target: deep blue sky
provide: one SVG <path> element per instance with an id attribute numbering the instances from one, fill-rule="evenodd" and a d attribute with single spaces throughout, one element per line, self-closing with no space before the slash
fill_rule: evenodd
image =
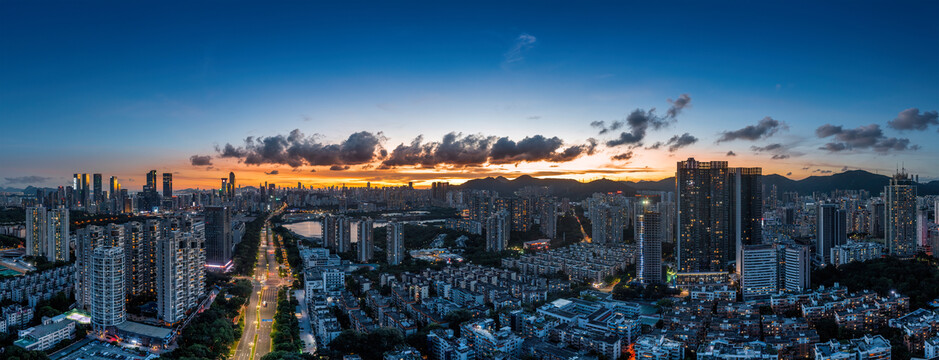
<path id="1" fill-rule="evenodd" d="M 521 138 L 537 134 L 560 137 L 570 145 L 594 138 L 604 142 L 614 135 L 599 135 L 589 122 L 621 120 L 635 108 L 657 108 L 660 114 L 670 105 L 666 100 L 688 93 L 692 101 L 672 127 L 648 133 L 646 145 L 688 132 L 700 141 L 675 152 L 638 149 L 631 166 L 672 170 L 674 160 L 693 155 L 702 159 L 721 159 L 730 149 L 739 155 L 732 162 L 764 166 L 770 171 L 799 177 L 846 167 L 885 172 L 901 161 L 914 172 L 937 178 L 937 124 L 922 131 L 899 131 L 886 125 L 909 107 L 925 112 L 939 110 L 939 5 L 935 2 L 813 2 L 776 4 L 675 2 L 659 5 L 649 3 L 473 2 L 463 5 L 441 2 L 298 2 L 253 4 L 218 1 L 190 4 L 3 1 L 0 8 L 0 186 L 13 185 L 19 176 L 46 176 L 46 185 L 61 184 L 72 172 L 100 172 L 139 179 L 148 168 L 181 172 L 196 182 L 203 169 L 189 164 L 191 154 L 213 155 L 216 144 L 240 145 L 245 137 L 282 135 L 296 128 L 335 143 L 358 131 L 382 132 L 389 150 L 420 135 L 432 141 L 451 131 Z M 833 139 L 816 137 L 815 128 L 827 123 L 852 128 L 878 123 L 886 137 L 907 138 L 920 149 L 880 152 L 862 148 L 834 153 L 818 149 Z M 788 125 L 771 138 L 714 144 L 721 132 L 753 125 L 768 115 Z M 604 158 L 560 167 L 582 173 L 585 167 L 602 167 L 610 156 L 625 150 L 600 146 Z M 781 142 L 788 159 L 772 160 L 750 148 Z M 217 167 L 235 165 L 216 159 Z"/>

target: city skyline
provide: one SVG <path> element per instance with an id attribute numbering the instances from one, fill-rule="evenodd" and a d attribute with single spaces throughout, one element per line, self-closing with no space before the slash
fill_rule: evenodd
<path id="1" fill-rule="evenodd" d="M 937 25 L 928 18 L 936 4 L 861 4 L 851 7 L 812 4 L 809 12 L 774 4 L 721 5 L 688 3 L 680 14 L 655 5 L 600 3 L 568 10 L 561 4 L 480 4 L 470 7 L 451 4 L 373 5 L 374 11 L 363 12 L 336 4 L 293 4 L 276 7 L 191 5 L 185 16 L 163 7 L 140 13 L 134 5 L 111 7 L 107 12 L 66 4 L 51 9 L 26 3 L 8 3 L 0 16 L 0 31 L 22 36 L 3 37 L 0 74 L 6 84 L 0 95 L 0 125 L 7 137 L 0 147 L 0 187 L 65 186 L 74 172 L 116 175 L 126 189 L 140 190 L 150 169 L 173 174 L 174 189 L 213 188 L 232 170 L 239 175 L 239 184 L 252 185 L 267 181 L 283 185 L 302 183 L 319 187 L 342 184 L 401 185 L 413 180 L 421 188 L 436 180 L 458 183 L 476 177 L 525 175 L 579 179 L 654 180 L 672 176 L 674 163 L 689 157 L 763 167 L 765 173 L 798 178 L 855 168 L 888 175 L 901 166 L 925 179 L 939 179 L 934 163 L 939 145 L 931 141 L 939 128 L 939 67 L 935 66 Z M 461 13 L 456 20 L 442 14 Z"/>

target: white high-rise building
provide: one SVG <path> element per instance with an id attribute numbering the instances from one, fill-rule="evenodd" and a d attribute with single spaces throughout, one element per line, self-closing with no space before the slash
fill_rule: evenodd
<path id="1" fill-rule="evenodd" d="M 99 247 L 122 247 L 124 239 L 123 232 L 124 228 L 119 225 L 111 224 L 106 227 L 92 225 L 76 230 L 77 242 L 76 251 L 78 274 L 78 282 L 76 285 L 76 297 L 79 307 L 88 311 L 91 310 L 93 294 L 92 287 L 93 283 L 92 276 L 94 272 L 92 258 L 94 254 L 94 250 Z"/>
<path id="2" fill-rule="evenodd" d="M 47 209 L 42 206 L 26 208 L 26 254 L 30 256 L 42 256 L 51 261 L 70 261 L 69 215 L 68 209 L 61 207 L 54 209 Z"/>
<path id="3" fill-rule="evenodd" d="M 501 251 L 505 250 L 508 244 L 511 228 L 510 217 L 508 213 L 504 210 L 495 213 L 486 219 L 486 247 L 487 251 Z"/>
<path id="4" fill-rule="evenodd" d="M 662 273 L 662 246 L 664 231 L 661 214 L 657 212 L 648 211 L 637 216 L 636 225 L 638 235 L 636 239 L 639 247 L 639 261 L 637 265 L 638 279 L 645 284 L 654 284 L 663 282 Z"/>
<path id="5" fill-rule="evenodd" d="M 358 238 L 357 245 L 357 258 L 359 262 L 366 263 L 372 260 L 374 248 L 373 220 L 369 218 L 359 220 L 358 224 L 357 233 Z"/>
<path id="6" fill-rule="evenodd" d="M 768 296 L 777 293 L 777 258 L 776 249 L 771 245 L 764 244 L 762 245 L 748 245 L 743 247 L 742 256 L 743 263 L 741 268 L 742 274 L 741 288 L 744 299 L 749 299 Z"/>
<path id="7" fill-rule="evenodd" d="M 787 292 L 801 292 L 811 288 L 811 253 L 807 246 L 795 244 L 787 244 L 781 248 L 783 261 L 783 265 L 780 271 L 782 276 L 781 289 Z"/>
<path id="8" fill-rule="evenodd" d="M 387 263 L 391 265 L 398 265 L 404 260 L 404 233 L 402 224 L 395 222 L 391 222 L 386 227 L 387 231 L 386 240 L 386 251 Z"/>
<path id="9" fill-rule="evenodd" d="M 92 323 L 97 331 L 103 331 L 110 327 L 116 326 L 124 322 L 126 317 L 126 303 L 124 279 L 124 250 L 122 246 L 106 246 L 102 245 L 94 248 L 90 257 L 91 262 L 90 291 L 91 305 L 90 310 Z"/>
<path id="10" fill-rule="evenodd" d="M 165 237 L 156 241 L 156 271 L 157 305 L 158 317 L 167 324 L 174 324 L 185 318 L 186 311 L 198 305 L 199 298 L 203 295 L 205 283 L 205 239 L 198 233 L 177 230 L 171 232 Z"/>

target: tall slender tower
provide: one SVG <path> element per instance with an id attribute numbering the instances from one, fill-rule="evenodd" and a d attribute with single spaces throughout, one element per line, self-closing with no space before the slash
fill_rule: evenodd
<path id="1" fill-rule="evenodd" d="M 486 247 L 487 251 L 492 251 L 499 252 L 505 250 L 508 244 L 511 227 L 509 215 L 505 210 L 501 210 L 490 216 L 486 221 Z"/>
<path id="2" fill-rule="evenodd" d="M 645 284 L 654 284 L 663 282 L 662 273 L 662 253 L 661 249 L 664 236 L 664 229 L 662 225 L 662 215 L 657 212 L 647 211 L 637 216 L 636 224 L 638 231 L 637 241 L 639 249 L 639 262 L 637 265 L 638 279 Z"/>
<path id="3" fill-rule="evenodd" d="M 847 240 L 847 224 L 846 213 L 843 209 L 839 209 L 836 204 L 822 204 L 817 207 L 816 216 L 817 216 L 816 225 L 816 252 L 817 256 L 822 263 L 827 264 L 831 263 L 831 254 L 832 248 L 845 244 Z"/>
<path id="4" fill-rule="evenodd" d="M 404 260 L 404 233 L 402 224 L 395 222 L 391 222 L 386 227 L 387 231 L 386 238 L 386 251 L 387 263 L 391 265 L 398 265 Z"/>
<path id="5" fill-rule="evenodd" d="M 235 195 L 236 184 L 235 179 L 235 174 L 231 171 L 229 175 L 228 188 L 228 195 L 229 199 L 233 199 Z"/>
<path id="6" fill-rule="evenodd" d="M 886 241 L 889 254 L 899 257 L 909 257 L 915 255 L 917 250 L 916 243 L 916 220 L 917 188 L 911 177 L 904 172 L 898 172 L 890 181 L 889 185 L 885 187 L 886 201 Z"/>
<path id="7" fill-rule="evenodd" d="M 103 199 L 103 193 L 102 174 L 98 173 L 93 175 L 93 199 L 95 203 L 100 203 Z"/>
<path id="8" fill-rule="evenodd" d="M 359 219 L 357 231 L 358 240 L 357 245 L 357 258 L 359 262 L 364 263 L 370 262 L 373 257 L 374 245 L 374 230 L 373 232 L 374 223 L 372 219 L 368 218 Z"/>
<path id="9" fill-rule="evenodd" d="M 162 173 L 162 194 L 164 198 L 171 198 L 173 195 L 173 173 Z"/>

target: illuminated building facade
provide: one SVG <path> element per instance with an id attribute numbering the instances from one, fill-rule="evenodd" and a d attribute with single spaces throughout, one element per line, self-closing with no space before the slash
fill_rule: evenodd
<path id="1" fill-rule="evenodd" d="M 386 251 L 387 263 L 390 265 L 398 265 L 403 261 L 405 248 L 404 245 L 404 232 L 402 223 L 392 222 L 386 226 L 387 233 L 386 234 Z"/>
<path id="2" fill-rule="evenodd" d="M 899 257 L 910 257 L 916 254 L 917 249 L 916 242 L 916 222 L 917 188 L 910 176 L 905 173 L 897 173 L 890 181 L 889 185 L 885 187 L 886 219 L 886 241 L 888 254 Z"/>
<path id="3" fill-rule="evenodd" d="M 654 284 L 663 282 L 662 273 L 662 248 L 663 236 L 662 217 L 660 213 L 648 211 L 637 216 L 636 224 L 638 231 L 638 235 L 636 239 L 639 249 L 637 269 L 639 281 L 645 284 Z"/>

